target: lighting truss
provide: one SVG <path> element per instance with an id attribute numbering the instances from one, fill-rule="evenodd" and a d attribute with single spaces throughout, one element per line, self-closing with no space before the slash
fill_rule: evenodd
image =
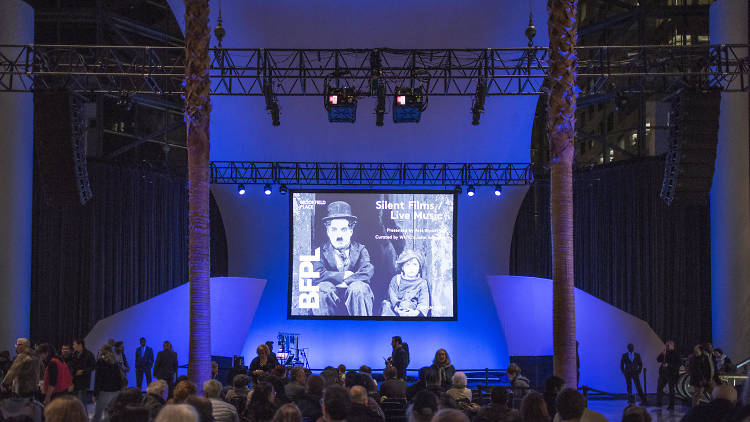
<path id="1" fill-rule="evenodd" d="M 323 186 L 328 185 L 351 186 L 451 186 L 469 184 L 478 186 L 525 185 L 532 183 L 533 175 L 531 163 L 342 163 L 320 162 L 261 162 L 239 161 L 214 161 L 210 163 L 211 184 L 242 184 L 246 185 L 275 184 L 301 186 Z"/>
<path id="2" fill-rule="evenodd" d="M 541 47 L 524 48 L 434 49 L 211 49 L 212 60 L 209 71 L 212 95 L 263 96 L 263 80 L 274 80 L 274 96 L 322 96 L 325 92 L 325 81 L 335 75 L 342 85 L 354 88 L 357 96 L 377 96 L 377 88 L 384 87 L 386 96 L 393 95 L 396 86 L 409 86 L 417 74 L 423 81 L 426 96 L 475 96 L 478 81 L 485 81 L 488 95 L 539 95 L 548 72 L 549 49 Z M 182 95 L 185 59 L 183 47 L 118 46 L 0 45 L 0 91 L 25 92 L 41 89 L 66 89 L 88 93 Z M 747 91 L 750 78 L 750 62 L 746 53 L 748 45 L 643 46 L 579 46 L 576 50 L 578 61 L 578 81 L 583 95 L 595 95 L 607 89 L 608 81 L 624 80 L 646 92 L 671 92 L 680 84 L 720 88 L 726 91 Z"/>

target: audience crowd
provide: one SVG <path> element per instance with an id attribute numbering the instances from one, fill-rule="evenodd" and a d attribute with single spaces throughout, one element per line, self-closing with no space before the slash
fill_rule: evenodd
<path id="1" fill-rule="evenodd" d="M 537 392 L 515 363 L 507 368 L 509 387 L 494 387 L 487 393 L 468 388 L 466 374 L 456 371 L 445 348 L 438 350 L 431 366 L 420 369 L 418 380 L 409 386 L 404 378 L 405 369 L 388 365 L 379 384 L 368 366 L 349 371 L 344 365 L 325 368 L 319 375 L 301 367 L 287 368 L 279 364 L 267 345 L 261 345 L 248 369 L 239 364 L 229 372 L 227 381 L 219 379 L 218 365 L 213 362 L 211 378 L 198 387 L 184 376 L 177 377 L 177 356 L 168 341 L 155 357 L 143 338 L 134 356 L 138 386 L 128 386 L 126 374 L 130 371 L 123 343 L 111 340 L 95 353 L 88 351 L 82 338 L 62 347 L 60 354 L 48 343 L 32 348 L 28 339 L 17 339 L 15 358 L 11 360 L 9 351 L 0 352 L 0 374 L 2 393 L 0 404 L 0 421 L 108 422 L 351 422 L 557 422 L 606 420 L 603 416 L 588 409 L 586 398 L 575 388 L 564 388 L 565 380 L 553 376 L 546 380 L 543 392 Z M 733 385 L 721 383 L 716 374 L 732 364 L 723 353 L 697 346 L 687 361 L 687 370 L 696 380 L 696 396 L 707 396 L 710 400 L 695 400 L 682 421 L 750 421 L 750 388 L 741 400 Z M 651 422 L 651 417 L 644 408 L 631 404 L 622 413 L 622 422 Z M 144 393 L 142 382 L 145 374 L 148 382 Z M 658 362 L 667 361 L 663 354 Z M 399 346 L 394 342 L 394 355 Z"/>

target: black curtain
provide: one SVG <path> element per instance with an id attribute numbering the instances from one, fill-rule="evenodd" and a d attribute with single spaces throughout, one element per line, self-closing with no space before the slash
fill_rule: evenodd
<path id="1" fill-rule="evenodd" d="M 575 286 L 648 322 L 663 340 L 673 338 L 684 353 L 689 353 L 692 344 L 711 340 L 710 257 L 709 207 L 707 203 L 668 207 L 659 197 L 664 167 L 664 159 L 658 157 L 575 171 L 574 180 Z M 516 222 L 511 249 L 510 273 L 516 275 L 552 277 L 548 179 L 536 181 L 526 195 Z"/>
<path id="2" fill-rule="evenodd" d="M 188 234 L 186 181 L 184 177 L 148 169 L 123 167 L 113 164 L 93 162 L 88 167 L 93 196 L 89 204 L 60 208 L 49 205 L 41 189 L 35 189 L 33 201 L 31 336 L 33 341 L 60 344 L 71 341 L 72 337 L 86 335 L 98 320 L 148 299 L 186 282 L 188 278 L 187 267 Z M 212 197 L 211 205 L 212 231 L 212 275 L 226 275 L 227 260 L 226 239 L 220 214 Z"/>

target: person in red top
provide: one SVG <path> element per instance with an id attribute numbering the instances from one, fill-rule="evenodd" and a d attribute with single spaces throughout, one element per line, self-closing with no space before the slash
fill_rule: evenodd
<path id="1" fill-rule="evenodd" d="M 44 382 L 42 391 L 45 397 L 44 404 L 47 405 L 50 401 L 58 396 L 65 394 L 69 391 L 72 385 L 72 377 L 66 364 L 61 361 L 56 355 L 54 347 L 46 343 L 38 345 L 36 351 L 39 359 L 46 364 L 46 368 L 44 372 Z"/>

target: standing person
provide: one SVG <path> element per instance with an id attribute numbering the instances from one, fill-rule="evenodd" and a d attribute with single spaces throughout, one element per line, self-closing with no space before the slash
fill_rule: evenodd
<path id="1" fill-rule="evenodd" d="M 153 349 L 146 345 L 146 339 L 143 337 L 140 338 L 140 345 L 136 350 L 135 358 L 136 380 L 136 386 L 139 390 L 141 389 L 144 373 L 146 378 L 146 386 L 150 385 L 152 381 L 152 368 L 154 361 Z"/>
<path id="2" fill-rule="evenodd" d="M 64 363 L 69 366 L 72 359 L 72 350 L 70 345 L 68 344 L 63 344 L 61 347 L 60 356 L 60 360 Z"/>
<path id="3" fill-rule="evenodd" d="M 44 372 L 42 393 L 44 394 L 44 399 L 43 403 L 45 406 L 49 404 L 51 400 L 67 393 L 68 389 L 72 386 L 72 379 L 68 367 L 57 356 L 55 349 L 47 343 L 43 343 L 37 347 L 37 354 L 40 360 L 45 364 L 46 368 Z"/>
<path id="4" fill-rule="evenodd" d="M 714 355 L 714 349 L 712 343 L 708 342 L 703 347 L 703 352 L 706 357 L 709 364 L 710 372 L 710 379 L 711 383 L 710 388 L 711 392 L 715 386 L 721 382 L 718 376 L 717 363 L 716 358 Z"/>
<path id="5" fill-rule="evenodd" d="M 173 392 L 176 374 L 178 367 L 178 361 L 177 354 L 172 349 L 171 343 L 168 341 L 164 341 L 163 346 L 163 350 L 157 354 L 153 368 L 153 375 L 158 379 L 164 380 L 167 384 L 170 397 Z"/>
<path id="6" fill-rule="evenodd" d="M 688 360 L 688 371 L 690 378 L 690 383 L 693 387 L 694 391 L 692 399 L 692 406 L 697 406 L 700 400 L 703 396 L 706 389 L 711 387 L 711 382 L 710 365 L 701 345 L 696 344 L 691 355 Z"/>
<path id="7" fill-rule="evenodd" d="M 8 371 L 2 381 L 2 390 L 9 391 L 25 397 L 32 397 L 37 391 L 40 378 L 40 372 L 41 366 L 39 360 L 34 352 L 31 348 L 31 344 L 29 340 L 25 338 L 18 338 L 16 344 L 16 349 L 17 355 Z"/>
<path id="8" fill-rule="evenodd" d="M 520 366 L 514 363 L 511 363 L 506 370 L 506 373 L 508 377 L 511 387 L 519 389 L 526 389 L 530 388 L 530 383 L 529 379 L 522 375 Z M 528 391 L 519 391 L 520 395 L 522 396 Z"/>
<path id="9" fill-rule="evenodd" d="M 125 354 L 125 349 L 123 341 L 116 341 L 113 348 L 115 354 L 115 358 L 117 362 L 120 367 L 123 374 L 123 378 L 124 380 L 128 371 L 129 373 L 130 368 L 127 361 Z"/>
<path id="10" fill-rule="evenodd" d="M 0 351 L 0 380 L 3 378 L 10 368 L 12 364 L 10 357 L 10 352 L 6 350 L 2 350 L 4 351 Z"/>
<path id="11" fill-rule="evenodd" d="M 432 368 L 434 369 L 439 376 L 441 387 L 445 390 L 449 389 L 452 385 L 452 380 L 456 371 L 450 360 L 448 353 L 445 349 L 438 349 L 433 360 Z"/>
<path id="12" fill-rule="evenodd" d="M 312 310 L 314 315 L 333 316 L 371 316 L 374 296 L 369 283 L 374 273 L 374 268 L 370 261 L 368 249 L 363 245 L 351 240 L 358 218 L 352 214 L 350 204 L 342 201 L 335 201 L 327 205 L 328 215 L 322 219 L 326 229 L 328 240 L 323 246 L 315 250 L 314 256 L 319 256 L 321 260 L 313 262 L 314 272 L 321 276 L 312 282 L 319 288 L 319 307 Z"/>
<path id="13" fill-rule="evenodd" d="M 94 386 L 94 391 L 93 396 L 96 404 L 95 409 L 95 413 L 92 422 L 100 422 L 104 411 L 118 395 L 123 386 L 121 369 L 115 358 L 114 350 L 107 344 L 100 349 L 95 367 Z"/>
<path id="14" fill-rule="evenodd" d="M 397 369 L 398 373 L 398 378 L 406 380 L 406 372 L 409 362 L 409 353 L 408 344 L 403 342 L 400 336 L 393 336 L 391 345 L 393 349 L 391 358 L 388 361 L 388 366 L 391 365 Z"/>
<path id="15" fill-rule="evenodd" d="M 269 353 L 267 346 L 264 344 L 260 344 L 256 350 L 257 356 L 252 360 L 250 365 L 248 369 L 250 376 L 252 377 L 253 383 L 257 382 L 259 376 L 264 373 L 271 371 L 275 367 L 272 360 L 269 357 Z"/>
<path id="16" fill-rule="evenodd" d="M 275 367 L 280 365 L 280 364 L 274 352 L 273 351 L 273 341 L 267 341 L 265 343 L 268 348 L 269 352 L 269 358 L 274 366 Z"/>
<path id="17" fill-rule="evenodd" d="M 73 352 L 72 359 L 69 366 L 70 371 L 73 378 L 73 391 L 82 403 L 87 404 L 88 400 L 87 394 L 91 384 L 91 376 L 96 364 L 96 360 L 92 352 L 86 349 L 84 339 L 78 338 L 73 341 Z"/>
<path id="18" fill-rule="evenodd" d="M 669 403 L 668 410 L 674 409 L 674 404 L 675 390 L 680 368 L 681 362 L 679 355 L 675 348 L 675 342 L 669 339 L 666 344 L 665 348 L 656 359 L 660 363 L 657 387 L 657 406 L 661 408 L 663 391 L 664 387 L 668 385 L 669 389 Z"/>
<path id="19" fill-rule="evenodd" d="M 620 364 L 620 368 L 625 378 L 628 395 L 628 400 L 631 404 L 635 402 L 632 392 L 632 384 L 635 384 L 636 389 L 641 400 L 641 405 L 646 407 L 647 401 L 640 383 L 640 375 L 643 368 L 642 361 L 639 353 L 634 352 L 634 348 L 633 344 L 627 344 L 627 352 L 622 355 Z"/>

